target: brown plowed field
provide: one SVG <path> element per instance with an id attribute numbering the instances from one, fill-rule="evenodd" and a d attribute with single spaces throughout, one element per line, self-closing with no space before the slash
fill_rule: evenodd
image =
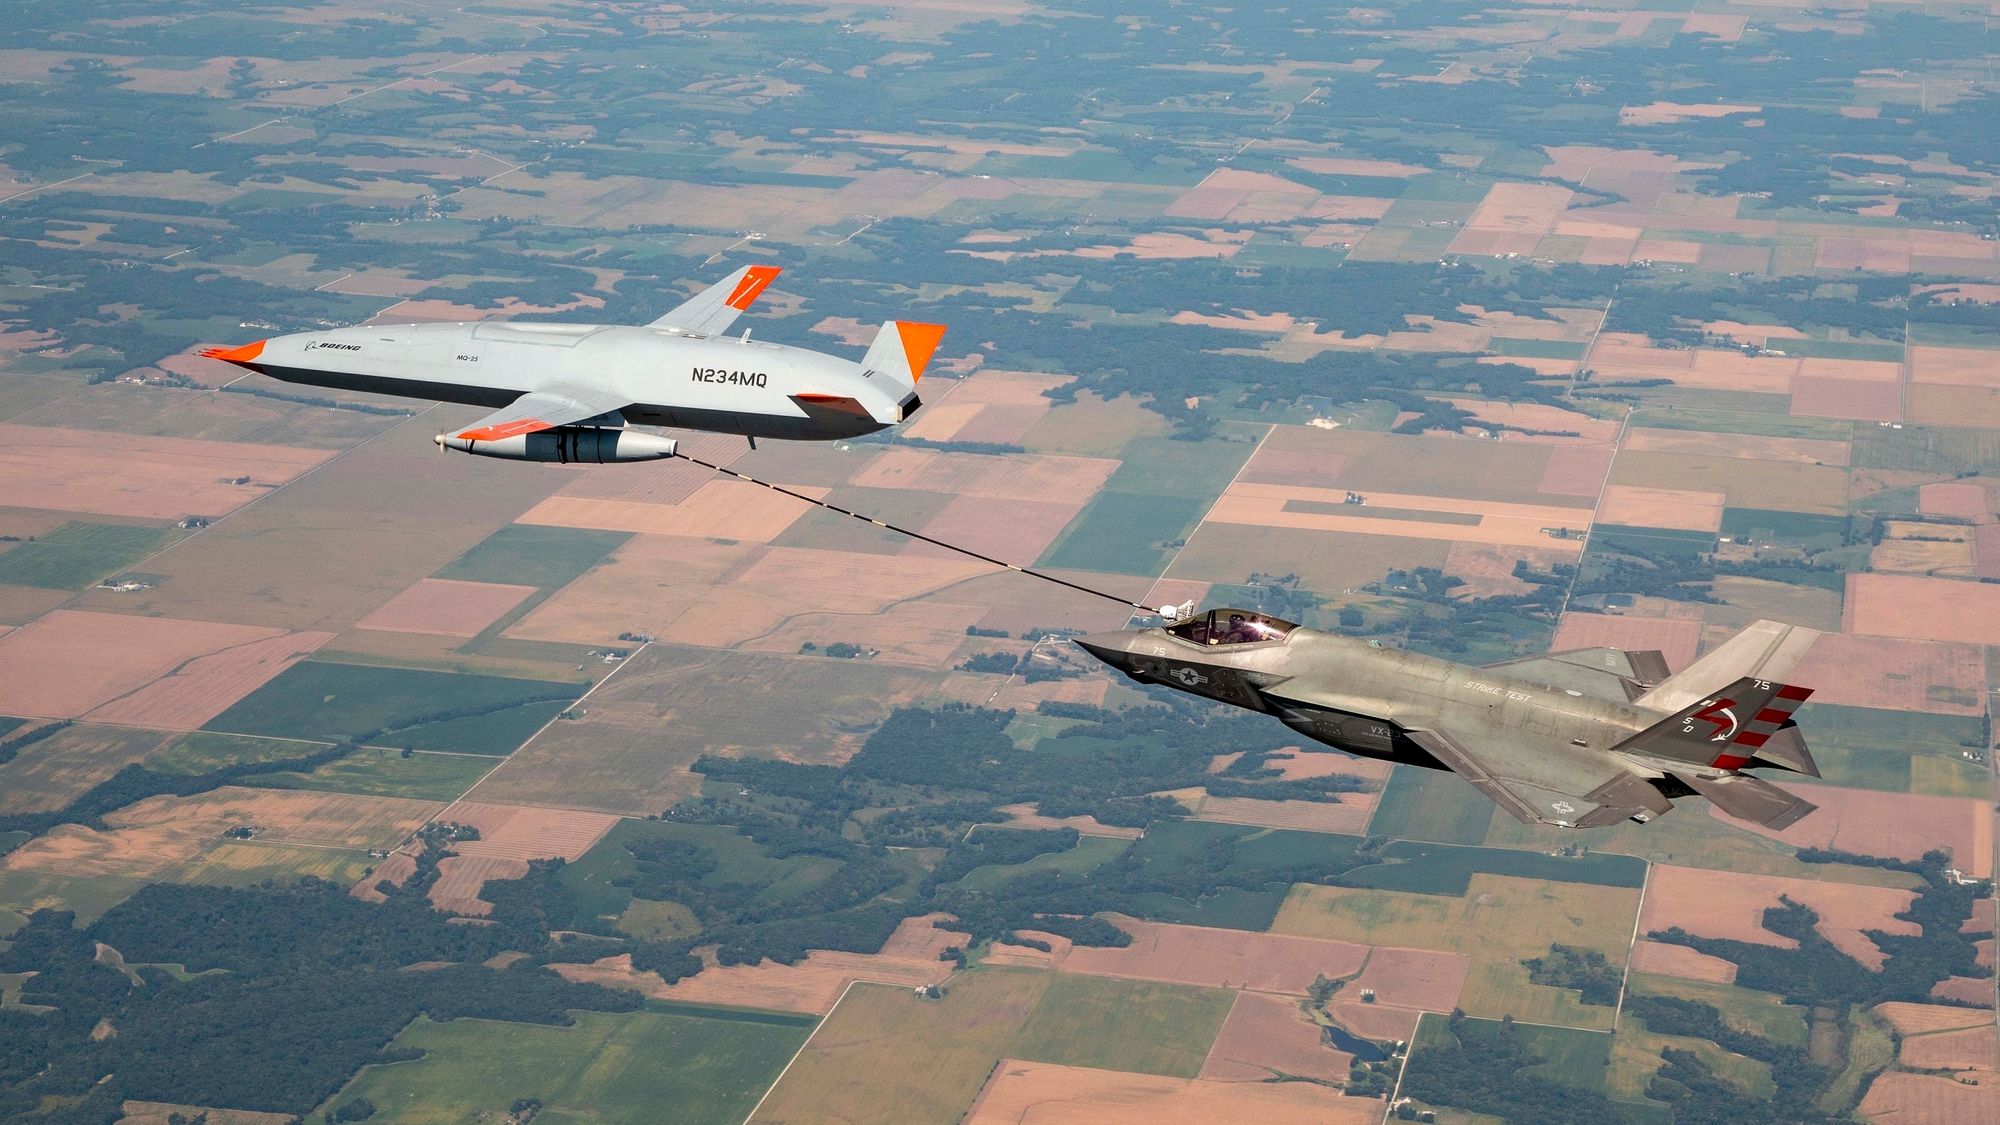
<path id="1" fill-rule="evenodd" d="M 465 638 L 476 636 L 536 591 L 536 587 L 426 578 L 405 590 L 355 623 L 357 628 L 387 631 L 420 633 Z"/>
<path id="2" fill-rule="evenodd" d="M 1904 1035 L 1990 1025 L 1993 1019 L 1991 1013 L 1982 1009 L 1903 1002 L 1887 1002 L 1877 1006 L 1873 1011 L 1889 1022 Z"/>
<path id="3" fill-rule="evenodd" d="M 1231 524 L 1509 545 L 1550 550 L 1581 549 L 1582 539 L 1557 540 L 1542 532 L 1544 527 L 1588 528 L 1591 514 L 1584 508 L 1448 499 L 1419 495 L 1369 492 L 1366 505 L 1345 504 L 1346 490 L 1237 482 L 1224 491 L 1207 516 L 1207 524 Z M 1390 509 L 1403 514 L 1388 517 L 1378 513 Z M 1434 518 L 1422 518 L 1414 513 L 1435 513 Z"/>
<path id="4" fill-rule="evenodd" d="M 236 645 L 185 662 L 143 688 L 91 710 L 87 716 L 91 721 L 128 724 L 166 730 L 195 730 L 331 640 L 336 634 L 321 632 L 294 632 Z"/>
<path id="5" fill-rule="evenodd" d="M 450 849 L 464 856 L 526 860 L 560 858 L 571 862 L 579 859 L 617 823 L 618 817 L 602 813 L 457 801 L 436 815 L 439 822 L 472 825 L 480 831 L 480 839 L 453 843 Z"/>
<path id="6" fill-rule="evenodd" d="M 1911 421 L 1944 426 L 1988 428 L 2000 428 L 2000 388 L 1951 385 L 1917 384 L 1910 388 L 1907 418 Z"/>
<path id="7" fill-rule="evenodd" d="M 1349 1098 L 1327 1087 L 1306 1083 L 1225 1082 L 1152 1076 L 1002 1059 L 963 1121 L 965 1125 L 1212 1125 L 1216 1122 L 1256 1121 L 1261 1125 L 1378 1125 L 1384 1109 L 1380 1099 Z"/>
<path id="8" fill-rule="evenodd" d="M 1994 985 L 1992 977 L 1982 978 L 1954 976 L 1934 986 L 1930 995 L 1934 998 L 1981 1006 L 1990 1006 L 1994 999 Z"/>
<path id="9" fill-rule="evenodd" d="M 1052 455 L 993 456 L 932 451 L 898 447 L 879 455 L 853 482 L 859 486 L 914 489 L 948 494 L 1081 505 L 1097 494 L 1118 464 L 1108 459 Z"/>
<path id="10" fill-rule="evenodd" d="M 1369 948 L 1339 941 L 1120 919 L 1117 924 L 1134 934 L 1132 944 L 1123 948 L 1076 947 L 1060 962 L 1062 971 L 1303 995 L 1317 976 L 1343 977 L 1361 970 Z"/>
<path id="11" fill-rule="evenodd" d="M 1915 860 L 1934 847 L 1951 850 L 1957 863 L 1975 878 L 1987 878 L 1992 874 L 1993 820 L 1987 803 L 1972 799 L 1872 791 L 1815 785 L 1806 794 L 1820 809 L 1780 834 L 1740 821 L 1730 821 L 1736 827 L 1769 836 L 1794 847 L 1817 846 L 1863 854 Z"/>
<path id="12" fill-rule="evenodd" d="M 1987 675 L 1984 649 L 1971 645 L 1827 633 L 1817 641 L 1788 676 L 1789 681 L 1814 687 L 1816 701 L 1853 706 L 1971 716 L 1983 715 Z"/>
<path id="13" fill-rule="evenodd" d="M 1642 935 L 1677 927 L 1699 936 L 1731 939 L 1789 948 L 1797 944 L 1762 927 L 1763 910 L 1780 905 L 1781 896 L 1806 905 L 1819 915 L 1818 930 L 1839 949 L 1872 969 L 1879 969 L 1886 957 L 1862 931 L 1876 928 L 1896 935 L 1914 935 L 1921 931 L 1915 923 L 1896 920 L 1893 916 L 1908 907 L 1915 893 L 1904 890 L 1656 865 L 1652 869 L 1638 929 Z"/>
<path id="14" fill-rule="evenodd" d="M 1353 1056 L 1325 1045 L 1322 1029 L 1304 1016 L 1299 999 L 1249 992 L 1238 993 L 1198 1076 L 1205 1080 L 1262 1082 L 1286 1075 L 1341 1082 L 1346 1079 Z"/>
<path id="15" fill-rule="evenodd" d="M 1462 579 L 1465 585 L 1459 588 L 1464 596 L 1475 598 L 1526 594 L 1534 590 L 1535 586 L 1513 575 L 1515 566 L 1524 560 L 1531 568 L 1544 572 L 1557 565 L 1566 565 L 1574 558 L 1568 551 L 1462 542 L 1452 544 L 1444 568 L 1447 574 Z"/>
<path id="16" fill-rule="evenodd" d="M 1844 631 L 1871 635 L 1983 645 L 2000 645 L 2000 585 L 1967 582 L 1941 578 L 1853 573 L 1848 580 Z"/>
<path id="17" fill-rule="evenodd" d="M 704 484 L 684 501 L 671 505 L 557 495 L 548 498 L 520 517 L 520 523 L 634 532 L 641 534 L 711 537 L 768 543 L 811 509 L 807 503 L 740 480 L 716 480 Z M 826 490 L 802 486 L 795 491 L 814 496 L 823 496 Z"/>
<path id="18" fill-rule="evenodd" d="M 16 506 L 149 519 L 173 519 L 190 515 L 219 517 L 332 457 L 333 451 L 286 446 L 218 442 L 0 423 L 0 479 L 7 480 L 7 502 Z M 246 485 L 222 484 L 222 480 L 247 475 L 252 483 Z"/>
<path id="19" fill-rule="evenodd" d="M 1631 971 L 1677 977 L 1693 980 L 1727 984 L 1734 982 L 1739 967 L 1729 961 L 1702 953 L 1684 946 L 1641 940 L 1633 945 L 1629 966 Z"/>
<path id="20" fill-rule="evenodd" d="M 752 544 L 672 536 L 639 536 L 628 541 L 606 561 L 573 581 L 506 631 L 508 638 L 587 644 L 613 643 L 620 632 L 637 632 L 657 635 L 692 606 L 710 595 L 712 587 L 760 548 Z"/>
<path id="21" fill-rule="evenodd" d="M 1575 612 L 1564 614 L 1551 646 L 1552 651 L 1597 647 L 1610 647 L 1632 651 L 1655 650 L 1662 652 L 1671 668 L 1680 669 L 1693 662 L 1699 649 L 1701 621 Z"/>
<path id="22" fill-rule="evenodd" d="M 1380 798 L 1380 792 L 1341 793 L 1338 803 L 1307 801 L 1274 801 L 1249 798 L 1230 798 L 1210 797 L 1203 804 L 1197 820 L 1272 828 L 1354 835 L 1363 834 Z"/>
<path id="23" fill-rule="evenodd" d="M 1794 415 L 1863 421 L 1897 421 L 1903 418 L 1901 384 L 1847 379 L 1834 379 L 1802 375 L 1794 384 L 1790 413 Z"/>
<path id="24" fill-rule="evenodd" d="M 1860 1114 L 1869 1120 L 1900 1125 L 1995 1125 L 2000 1122 L 2000 1097 L 1994 1097 L 1994 1083 L 2000 1076 L 1988 1072 L 1977 1076 L 1981 1081 L 1975 1085 L 1950 1078 L 1895 1072 L 1879 1075 L 1870 1086 L 1859 1107 Z"/>
<path id="25" fill-rule="evenodd" d="M 526 861 L 492 856 L 460 856 L 448 857 L 440 862 L 438 879 L 429 892 L 429 902 L 439 910 L 462 915 L 483 917 L 491 912 L 492 905 L 477 897 L 488 880 L 515 880 L 527 874 L 530 868 Z M 381 881 L 376 877 L 370 884 Z"/>
<path id="26" fill-rule="evenodd" d="M 1081 510 L 1081 505 L 1041 501 L 962 496 L 952 498 L 942 510 L 918 530 L 938 539 L 1010 562 L 1027 565 L 1037 558 Z M 942 557 L 940 548 L 912 542 L 904 552 L 912 555 Z"/>
<path id="27" fill-rule="evenodd" d="M 0 714 L 71 719 L 129 697 L 166 676 L 186 670 L 187 684 L 171 684 L 135 703 L 139 710 L 191 713 L 213 704 L 209 718 L 325 640 L 326 634 L 305 634 L 295 642 L 280 629 L 220 623 L 56 610 L 0 638 Z M 244 660 L 233 650 L 271 640 L 277 647 L 258 646 Z M 222 698 L 229 690 L 241 687 L 239 695 Z"/>
<path id="28" fill-rule="evenodd" d="M 1376 1005 L 1447 1013 L 1457 1007 L 1470 969 L 1470 959 L 1466 955 L 1424 949 L 1374 947 L 1359 977 L 1342 988 L 1337 995 L 1340 999 L 1358 1001 L 1362 990 L 1371 988 L 1376 994 Z"/>
<path id="29" fill-rule="evenodd" d="M 1609 447 L 1591 446 L 1559 446 L 1549 451 L 1549 460 L 1539 487 L 1540 492 L 1557 496 L 1574 497 L 1594 501 L 1600 493 L 1613 461 L 1613 452 Z"/>
<path id="30" fill-rule="evenodd" d="M 2000 1070 L 2000 1031 L 1989 1020 L 1987 1024 L 1980 1027 L 1907 1037 L 1902 1042 L 1899 1058 L 1904 1064 L 1918 1068 L 1975 1068 L 1987 1070 Z"/>
<path id="31" fill-rule="evenodd" d="M 1909 348 L 1909 363 L 1914 381 L 1920 383 L 1938 383 L 1991 388 L 2000 387 L 2000 355 L 1988 350 L 1917 346 Z"/>
<path id="32" fill-rule="evenodd" d="M 1977 483 L 1953 482 L 1941 482 L 1923 485 L 1919 490 L 1919 508 L 1924 515 L 1973 520 L 1981 519 L 1993 513 L 1996 501 L 1988 489 Z"/>

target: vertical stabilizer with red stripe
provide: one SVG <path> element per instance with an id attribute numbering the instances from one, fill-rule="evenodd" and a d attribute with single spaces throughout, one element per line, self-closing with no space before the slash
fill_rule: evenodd
<path id="1" fill-rule="evenodd" d="M 1754 764 L 1770 765 L 1816 775 L 1817 770 L 1792 724 L 1792 713 L 1812 695 L 1812 689 L 1745 677 L 1719 692 L 1694 703 L 1619 745 L 1617 750 L 1724 771 L 1736 771 Z"/>

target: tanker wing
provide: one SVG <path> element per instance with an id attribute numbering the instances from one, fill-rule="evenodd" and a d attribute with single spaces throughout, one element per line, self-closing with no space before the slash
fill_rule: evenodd
<path id="1" fill-rule="evenodd" d="M 649 327 L 700 336 L 716 336 L 727 330 L 739 315 L 750 308 L 761 294 L 782 271 L 778 266 L 752 265 L 743 267 L 652 322 Z"/>
<path id="2" fill-rule="evenodd" d="M 461 443 L 491 442 L 587 421 L 607 427 L 623 426 L 623 419 L 617 413 L 631 404 L 622 397 L 592 388 L 573 385 L 558 384 L 521 395 L 512 403 L 466 426 L 438 435 L 439 445 L 462 448 Z"/>

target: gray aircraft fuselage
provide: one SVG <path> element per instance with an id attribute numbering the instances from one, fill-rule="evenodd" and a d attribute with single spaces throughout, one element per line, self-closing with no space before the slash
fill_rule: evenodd
<path id="1" fill-rule="evenodd" d="M 1588 648 L 1476 667 L 1303 627 L 1248 611 L 1221 610 L 1172 625 L 1078 637 L 1083 649 L 1133 678 L 1269 714 L 1314 740 L 1353 754 L 1456 773 L 1518 819 L 1568 828 L 1602 827 L 1629 819 L 1643 823 L 1674 808 L 1672 798 L 1699 794 L 1730 816 L 1781 829 L 1811 812 L 1813 805 L 1742 771 L 1752 765 L 1819 774 L 1791 715 L 1811 694 L 1810 689 L 1775 682 L 1818 634 L 1773 622 L 1758 622 L 1675 676 L 1658 653 Z"/>

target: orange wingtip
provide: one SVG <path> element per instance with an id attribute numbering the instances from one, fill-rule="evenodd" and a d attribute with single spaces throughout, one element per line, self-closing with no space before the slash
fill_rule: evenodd
<path id="1" fill-rule="evenodd" d="M 897 321 L 896 325 L 906 356 L 913 379 L 920 379 L 947 329 L 946 325 Z"/>
<path id="2" fill-rule="evenodd" d="M 204 349 L 200 354 L 205 357 L 235 364 L 248 364 L 259 357 L 267 341 L 261 340 L 233 348 L 215 347 Z"/>
<path id="3" fill-rule="evenodd" d="M 782 271 L 780 267 L 764 265 L 756 265 L 750 267 L 725 301 L 726 306 L 742 311 L 748 310 L 761 294 Z"/>
<path id="4" fill-rule="evenodd" d="M 471 441 L 494 441 L 553 428 L 553 424 L 539 419 L 532 418 L 506 422 L 471 430 L 463 431 L 456 435 L 460 439 Z"/>

